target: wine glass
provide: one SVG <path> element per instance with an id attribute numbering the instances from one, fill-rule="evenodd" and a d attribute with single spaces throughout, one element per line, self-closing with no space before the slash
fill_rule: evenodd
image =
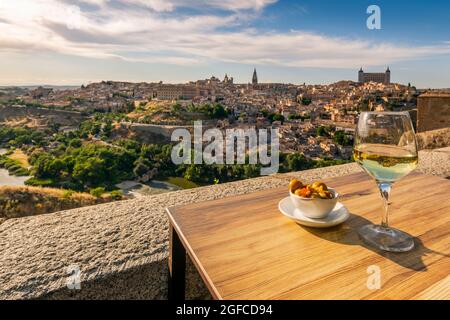
<path id="1" fill-rule="evenodd" d="M 417 143 L 412 123 L 408 112 L 362 112 L 359 119 L 355 137 L 353 155 L 354 159 L 370 176 L 374 178 L 378 186 L 383 200 L 384 208 L 380 225 L 366 225 L 359 229 L 359 234 L 365 242 L 379 249 L 392 252 L 405 252 L 413 249 L 414 245 L 413 237 L 402 231 L 389 227 L 388 222 L 388 214 L 390 193 L 393 183 L 404 177 L 416 168 L 418 161 Z"/>

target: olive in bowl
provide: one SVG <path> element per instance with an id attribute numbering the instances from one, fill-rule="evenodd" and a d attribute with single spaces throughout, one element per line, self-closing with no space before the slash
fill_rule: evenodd
<path id="1" fill-rule="evenodd" d="M 339 195 L 334 189 L 330 188 L 321 182 L 315 182 L 311 184 L 305 185 L 296 179 L 291 181 L 289 187 L 290 197 L 293 205 L 301 211 L 304 216 L 315 219 L 325 218 L 334 208 L 338 200 Z"/>

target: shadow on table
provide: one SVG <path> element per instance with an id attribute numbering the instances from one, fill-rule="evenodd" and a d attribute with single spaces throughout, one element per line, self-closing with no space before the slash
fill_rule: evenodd
<path id="1" fill-rule="evenodd" d="M 348 222 L 332 228 L 326 229 L 321 229 L 299 226 L 305 230 L 316 236 L 326 240 L 346 245 L 357 245 L 362 246 L 402 266 L 415 271 L 426 271 L 427 269 L 426 265 L 422 262 L 422 257 L 428 254 L 436 254 L 448 256 L 448 255 L 431 250 L 425 247 L 420 239 L 416 237 L 414 239 L 415 245 L 414 249 L 409 252 L 403 253 L 393 253 L 380 250 L 370 246 L 363 242 L 358 233 L 358 229 L 363 226 L 368 224 L 372 224 L 372 222 L 360 216 L 353 214 L 351 214 Z"/>

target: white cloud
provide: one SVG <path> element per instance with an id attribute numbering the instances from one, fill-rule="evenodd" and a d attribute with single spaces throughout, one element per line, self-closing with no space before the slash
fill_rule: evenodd
<path id="1" fill-rule="evenodd" d="M 149 8 L 155 11 L 160 12 L 169 12 L 174 10 L 175 9 L 175 5 L 172 1 L 164 0 L 129 0 L 128 3 L 141 5 Z"/>
<path id="2" fill-rule="evenodd" d="M 251 10 L 258 11 L 269 5 L 277 2 L 279 0 L 129 0 L 125 1 L 122 1 L 128 4 L 133 4 L 149 8 L 158 12 L 170 12 L 180 7 L 201 8 L 216 8 L 230 11 Z M 111 0 L 78 0 L 82 2 L 105 7 Z"/>
<path id="3" fill-rule="evenodd" d="M 257 17 L 266 6 L 272 4 L 276 0 L 126 0 L 80 0 L 76 3 L 81 10 L 73 10 L 75 5 L 55 0 L 16 0 L 4 3 L 0 8 L 0 51 L 20 51 L 29 52 L 46 51 L 78 56 L 106 59 L 118 59 L 157 63 L 186 64 L 205 63 L 220 61 L 254 64 L 265 64 L 301 67 L 351 68 L 362 66 L 386 65 L 394 62 L 450 53 L 450 43 L 445 43 L 427 46 L 410 46 L 393 43 L 376 43 L 364 40 L 340 38 L 299 31 L 281 32 L 262 32 L 244 27 L 249 17 Z M 197 10 L 199 14 L 189 16 L 180 14 L 177 9 L 181 7 L 190 7 Z"/>
<path id="4" fill-rule="evenodd" d="M 180 5 L 189 5 L 194 4 L 198 6 L 206 5 L 207 6 L 219 8 L 227 10 L 235 11 L 244 10 L 254 10 L 258 11 L 273 3 L 277 2 L 277 0 L 205 0 L 181 0 L 174 2 Z"/>

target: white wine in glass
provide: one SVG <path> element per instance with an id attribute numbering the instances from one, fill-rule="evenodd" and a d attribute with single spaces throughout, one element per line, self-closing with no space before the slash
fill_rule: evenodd
<path id="1" fill-rule="evenodd" d="M 384 209 L 381 225 L 365 225 L 359 231 L 360 236 L 369 244 L 379 249 L 394 252 L 403 252 L 411 250 L 414 246 L 413 237 L 402 231 L 389 227 L 388 220 L 389 199 L 392 184 L 407 175 L 416 168 L 418 161 L 417 143 L 411 120 L 408 112 L 363 112 L 360 116 L 356 133 L 353 155 L 354 159 L 370 176 L 374 178 L 379 188 L 384 204 Z"/>

